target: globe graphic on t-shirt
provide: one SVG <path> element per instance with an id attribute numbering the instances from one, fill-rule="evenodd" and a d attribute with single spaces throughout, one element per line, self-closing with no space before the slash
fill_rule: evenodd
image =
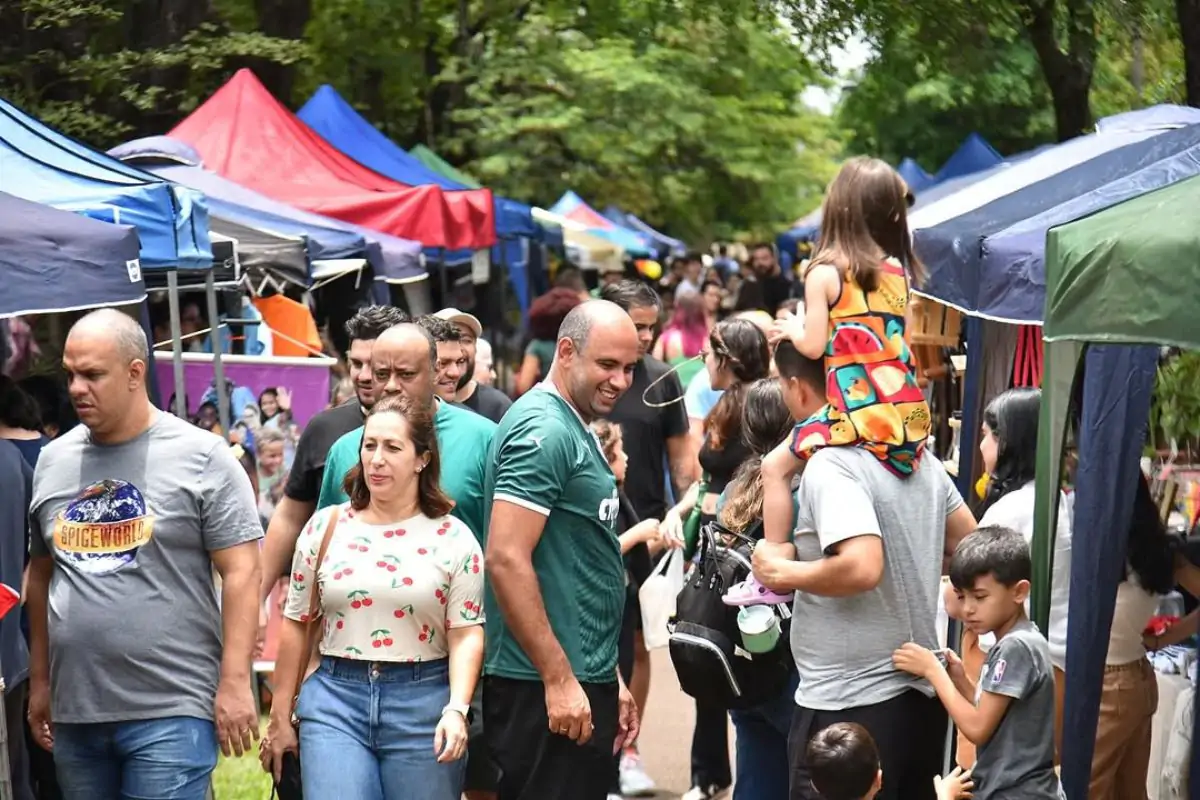
<path id="1" fill-rule="evenodd" d="M 128 482 L 114 479 L 107 479 L 90 485 L 61 512 L 61 519 L 66 522 L 80 524 L 95 523 L 106 524 L 132 521 L 145 517 L 147 512 L 146 502 L 140 490 Z M 90 574 L 103 574 L 115 571 L 133 562 L 139 548 L 134 547 L 117 553 L 98 553 L 76 552 L 59 549 L 59 557 L 79 571 Z"/>

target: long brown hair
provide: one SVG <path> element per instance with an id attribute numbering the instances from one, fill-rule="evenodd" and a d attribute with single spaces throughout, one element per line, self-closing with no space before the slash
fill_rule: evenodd
<path id="1" fill-rule="evenodd" d="M 847 275 L 865 291 L 874 291 L 878 286 L 880 260 L 890 257 L 899 260 L 917 286 L 924 282 L 925 270 L 913 252 L 907 218 L 909 192 L 902 178 L 887 163 L 875 158 L 857 157 L 847 161 L 828 187 L 823 207 L 818 250 L 807 269 L 822 265 L 832 265 L 843 275 Z"/>
<path id="2" fill-rule="evenodd" d="M 381 398 L 368 413 L 366 421 L 379 414 L 394 413 L 403 417 L 407 424 L 409 439 L 418 456 L 429 454 L 427 465 L 418 473 L 418 503 L 422 514 L 435 519 L 449 514 L 455 504 L 440 487 L 440 455 L 434 424 L 433 413 L 429 407 L 407 402 L 402 396 Z M 369 503 L 371 495 L 364 476 L 360 442 L 360 459 L 345 477 L 343 489 L 349 497 L 353 509 L 362 511 Z M 365 422 L 362 433 L 365 437 Z"/>
<path id="3" fill-rule="evenodd" d="M 769 344 L 763 331 L 748 320 L 735 318 L 723 321 L 715 326 L 709 337 L 709 346 L 719 365 L 730 369 L 734 377 L 734 383 L 727 388 L 703 422 L 703 431 L 712 450 L 723 450 L 727 442 L 736 436 L 741 424 L 741 416 L 747 385 L 768 375 L 770 360 Z"/>
<path id="4" fill-rule="evenodd" d="M 729 530 L 743 533 L 762 517 L 763 487 L 761 472 L 762 458 L 788 436 L 793 427 L 793 421 L 784 399 L 780 380 L 766 378 L 757 381 L 748 387 L 742 414 L 742 435 L 753 456 L 739 467 L 726 490 L 726 500 L 720 515 L 721 524 Z"/>

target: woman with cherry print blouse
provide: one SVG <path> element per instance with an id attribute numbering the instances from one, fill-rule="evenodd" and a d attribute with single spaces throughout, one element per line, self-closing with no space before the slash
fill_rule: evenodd
<path id="1" fill-rule="evenodd" d="M 276 669 L 277 683 L 268 734 L 271 761 L 278 776 L 284 752 L 299 748 L 304 795 L 313 798 L 458 800 L 462 790 L 468 729 L 466 716 L 483 657 L 482 599 L 484 574 L 480 547 L 469 529 L 449 514 L 453 504 L 439 487 L 439 455 L 430 411 L 388 398 L 377 403 L 366 420 L 358 465 L 346 476 L 347 504 L 323 509 L 312 518 L 298 539 Z M 302 657 L 314 583 L 319 589 L 319 667 L 303 682 L 294 713 L 299 721 L 299 737 L 291 724 L 293 685 Z M 339 515 L 323 559 L 318 557 L 333 514 Z"/>

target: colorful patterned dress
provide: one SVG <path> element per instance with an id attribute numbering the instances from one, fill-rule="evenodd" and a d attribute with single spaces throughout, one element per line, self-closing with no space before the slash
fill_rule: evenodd
<path id="1" fill-rule="evenodd" d="M 827 406 L 795 427 L 791 440 L 792 453 L 805 461 L 823 447 L 851 445 L 865 448 L 897 475 L 910 475 L 918 463 L 931 427 L 930 411 L 916 379 L 915 362 L 906 341 L 905 315 L 909 299 L 908 281 L 902 266 L 892 258 L 881 263 L 878 288 L 868 293 L 847 274 L 837 301 L 830 309 L 830 333 L 825 355 Z"/>

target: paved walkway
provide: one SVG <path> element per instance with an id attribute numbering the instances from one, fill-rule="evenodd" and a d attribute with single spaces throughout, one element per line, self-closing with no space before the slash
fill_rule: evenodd
<path id="1" fill-rule="evenodd" d="M 665 647 L 651 652 L 651 689 L 639 746 L 647 771 L 661 789 L 655 798 L 674 800 L 690 787 L 690 746 L 695 717 L 694 701 L 680 689 L 668 651 Z M 731 727 L 730 742 L 732 752 L 733 736 Z"/>

